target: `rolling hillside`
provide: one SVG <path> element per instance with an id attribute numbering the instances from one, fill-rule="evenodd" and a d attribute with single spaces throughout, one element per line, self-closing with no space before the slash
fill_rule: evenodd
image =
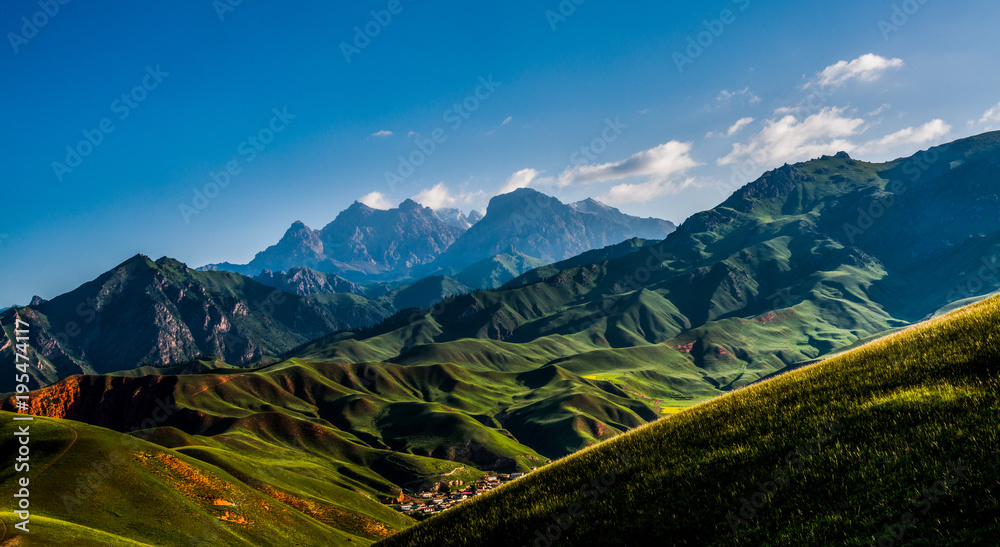
<path id="1" fill-rule="evenodd" d="M 378 543 L 385 546 L 548 545 L 859 545 L 905 543 L 909 545 L 993 545 L 1000 532 L 1000 473 L 994 449 L 1000 440 L 1000 297 L 994 297 L 812 366 L 736 392 L 643 427 L 573 455 Z"/>
<path id="2" fill-rule="evenodd" d="M 490 470 L 525 470 L 614 438 L 665 415 L 693 416 L 682 410 L 890 333 L 995 290 L 1000 284 L 994 265 L 1000 263 L 1000 200 L 996 196 L 1000 133 L 990 133 L 884 164 L 865 163 L 840 154 L 773 170 L 739 190 L 717 208 L 693 216 L 664 241 L 631 240 L 522 274 L 495 291 L 474 291 L 449 277 L 432 276 L 412 285 L 390 288 L 374 301 L 352 294 L 287 296 L 304 311 L 324 302 L 354 302 L 348 310 L 362 310 L 374 303 L 386 315 L 402 306 L 414 306 L 368 328 L 345 328 L 292 315 L 289 325 L 322 326 L 329 335 L 288 345 L 279 362 L 265 360 L 253 369 L 234 370 L 229 359 L 172 357 L 172 363 L 104 376 L 70 377 L 33 394 L 33 413 L 127 432 L 144 423 L 143 438 L 231 474 L 259 491 L 267 485 L 371 516 L 378 509 L 356 504 L 331 485 L 374 498 L 454 480 L 472 480 Z M 138 272 L 153 271 L 153 284 L 138 284 L 144 295 L 173 294 L 176 283 L 161 284 L 157 279 L 194 281 L 171 302 L 224 302 L 230 309 L 247 296 L 274 290 L 232 273 L 194 271 L 168 261 L 134 261 Z M 773 411 L 768 418 L 735 431 L 724 420 L 711 422 L 729 461 L 743 461 L 748 430 L 780 443 L 795 441 L 795 421 L 809 416 Z M 113 301 L 121 284 L 112 276 L 82 287 Z M 695 469 L 710 459 L 687 462 L 672 444 L 660 452 Z M 177 410 L 153 424 L 158 401 L 177 405 Z M 125 311 L 149 309 L 144 300 L 123 299 Z M 27 310 L 66 309 L 58 298 Z M 761 428 L 768 423 L 786 427 L 788 438 Z M 483 272 L 513 271 L 500 262 L 484 265 Z M 231 325 L 257 318 L 220 314 Z M 675 507 L 657 496 L 643 503 Z M 262 326 L 269 337 L 289 331 Z M 386 520 L 387 530 L 404 528 Z"/>
<path id="3" fill-rule="evenodd" d="M 3 505 L 0 509 L 4 530 L 0 545 L 69 545 L 85 547 L 169 545 L 173 546 L 348 545 L 367 545 L 393 531 L 412 525 L 412 520 L 382 506 L 373 499 L 377 487 L 358 481 L 344 483 L 330 467 L 335 456 L 315 457 L 295 455 L 276 444 L 267 445 L 273 452 L 269 459 L 251 459 L 241 453 L 241 443 L 231 447 L 220 443 L 185 442 L 185 436 L 175 431 L 140 432 L 131 436 L 70 420 L 37 418 L 31 423 L 31 497 L 30 534 L 23 534 L 10 524 L 18 522 L 10 496 L 16 492 L 13 465 L 0 470 Z M 0 444 L 6 453 L 16 452 L 12 413 L 0 412 L 3 439 Z M 239 443 L 267 442 L 259 439 L 242 438 Z M 168 437 L 178 448 L 164 448 Z M 256 472 L 256 481 L 248 479 L 247 470 Z"/>
<path id="4" fill-rule="evenodd" d="M 684 395 L 738 388 L 884 332 L 920 321 L 955 301 L 986 294 L 1000 287 L 1000 233 L 994 220 L 1000 216 L 996 168 L 1000 163 L 1000 133 L 987 133 L 884 164 L 865 163 L 840 154 L 773 170 L 740 189 L 717 208 L 693 215 L 663 241 L 620 256 L 594 256 L 595 262 L 570 261 L 566 268 L 546 267 L 507 284 L 503 289 L 450 298 L 424 314 L 403 313 L 372 329 L 320 339 L 295 353 L 304 358 L 422 362 L 414 356 L 427 355 L 457 363 L 505 357 L 486 341 L 518 344 L 516 352 L 539 366 L 554 365 L 583 376 L 601 375 L 648 383 L 653 397 L 667 396 L 655 387 L 673 385 Z M 534 359 L 542 346 L 557 359 Z M 481 340 L 473 357 L 467 339 Z"/>
<path id="5" fill-rule="evenodd" d="M 179 528 L 193 534 L 222 533 L 230 545 L 266 545 L 276 541 L 271 535 L 294 537 L 303 545 L 361 545 L 409 525 L 410 521 L 375 501 L 407 490 L 440 488 L 449 481 L 473 481 L 489 471 L 524 471 L 652 420 L 661 410 L 614 382 L 589 380 L 554 367 L 536 370 L 528 363 L 485 363 L 475 366 L 372 363 L 350 365 L 292 360 L 251 370 L 235 370 L 224 363 L 204 361 L 137 374 L 71 377 L 31 394 L 30 414 L 46 418 L 39 429 L 84 432 L 85 444 L 38 443 L 33 450 L 41 459 L 51 459 L 68 450 L 50 476 L 66 476 L 75 464 L 81 480 L 52 489 L 76 500 L 68 510 L 59 495 L 35 501 L 51 535 L 61 541 L 85 537 L 94 544 L 126 537 L 144 544 L 170 543 L 162 527 L 143 528 L 144 512 L 116 510 L 117 504 L 141 507 L 167 503 L 197 516 Z M 90 469 L 96 464 L 114 457 L 115 472 Z M 285 528 L 299 526 L 303 518 L 311 524 L 293 534 Z M 267 511 L 282 511 L 263 525 Z M 10 398 L 1 407 L 13 410 Z"/>

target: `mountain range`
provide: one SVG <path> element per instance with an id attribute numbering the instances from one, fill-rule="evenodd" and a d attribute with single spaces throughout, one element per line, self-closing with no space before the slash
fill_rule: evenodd
<path id="1" fill-rule="evenodd" d="M 45 364 L 61 363 L 65 372 L 136 337 L 138 360 L 153 352 L 171 367 L 68 378 L 32 393 L 32 412 L 52 440 L 51 455 L 66 450 L 78 462 L 102 459 L 127 432 L 140 446 L 116 473 L 132 487 L 122 492 L 108 479 L 92 481 L 102 503 L 68 510 L 55 499 L 38 501 L 66 539 L 83 527 L 156 544 L 166 531 L 136 525 L 141 517 L 118 506 L 179 500 L 185 532 L 209 528 L 221 545 L 269 544 L 287 536 L 312 544 L 368 544 L 414 524 L 375 500 L 426 489 L 454 489 L 493 473 L 539 469 L 538 478 L 501 487 L 494 497 L 528 491 L 566 501 L 586 472 L 548 473 L 548 460 L 584 461 L 615 437 L 643 445 L 638 485 L 608 499 L 603 517 L 571 534 L 604 534 L 617 509 L 642 498 L 642 508 L 671 505 L 646 486 L 665 481 L 661 463 L 693 487 L 681 492 L 710 492 L 694 506 L 717 516 L 742 490 L 699 489 L 795 448 L 807 422 L 836 413 L 860 429 L 879 424 L 879 408 L 925 401 L 948 412 L 967 412 L 990 394 L 994 301 L 975 326 L 955 322 L 940 339 L 941 366 L 890 343 L 850 350 L 979 299 L 1000 288 L 999 133 L 986 133 L 882 164 L 859 161 L 844 153 L 776 168 L 744 186 L 715 208 L 693 215 L 664 239 L 603 241 L 575 215 L 593 214 L 596 204 L 564 205 L 527 189 L 493 199 L 487 214 L 421 267 L 439 273 L 368 296 L 350 292 L 305 296 L 271 288 L 232 272 L 196 272 L 168 259 L 137 257 L 65 298 L 4 312 L 4 328 L 14 312 L 36 324 Z M 466 515 L 496 542 L 514 535 L 494 517 L 514 511 L 516 496 L 500 498 L 492 515 L 463 510 L 433 518 L 463 541 Z M 507 254 L 493 265 L 518 260 L 534 267 L 491 291 L 455 281 L 474 264 L 491 272 L 489 259 Z M 218 360 L 220 324 L 245 336 L 262 357 L 282 340 L 288 348 L 248 369 L 233 368 L 250 347 Z M 180 326 L 207 335 L 198 360 L 156 352 L 169 345 L 161 326 L 186 339 Z M 368 286 L 303 270 L 269 278 L 298 293 L 326 284 Z M 96 317 L 69 340 L 81 350 L 67 351 L 56 337 L 92 294 Z M 780 375 L 844 352 L 848 363 L 810 386 L 799 374 Z M 921 455 L 970 435 L 929 426 L 919 430 Z M 276 299 L 290 303 L 289 314 L 274 318 L 240 302 Z M 526 533 L 548 516 L 532 512 L 510 525 Z M 747 528 L 746 541 L 758 540 L 780 522 L 766 518 L 764 528 Z M 828 474 L 854 469 L 835 457 L 816 469 Z M 679 519 L 655 529 L 665 537 L 675 528 L 700 539 Z M 869 468 L 868 476 L 902 468 L 891 458 Z M 846 436 L 856 462 L 866 429 Z M 841 521 L 817 518 L 800 527 L 804 534 Z M 935 335 L 920 326 L 907 340 L 924 344 Z M 657 525 L 640 517 L 622 536 Z M 758 383 L 762 384 L 689 411 L 684 409 Z M 916 407 L 902 430 L 930 416 Z M 788 513 L 813 490 L 796 488 Z M 891 516 L 879 507 L 853 523 Z M 892 484 L 904 491 L 913 478 L 893 474 Z M 9 358 L 11 332 L 5 332 L 0 358 Z M 852 490 L 850 501 L 880 503 Z M 537 239 L 518 231 L 536 222 Z M 84 439 L 76 447 L 62 424 Z M 880 429 L 894 447 L 904 439 Z M 312 338 L 295 329 L 318 326 Z M 480 232 L 495 231 L 495 247 Z M 477 244 L 486 255 L 471 263 Z M 725 436 L 721 444 L 703 432 Z"/>
<path id="2" fill-rule="evenodd" d="M 248 265 L 236 265 L 227 263 L 207 265 L 204 269 L 232 271 L 255 277 L 264 270 L 287 271 L 296 267 L 307 267 L 326 273 L 333 273 L 358 281 L 403 277 L 414 267 L 431 262 L 453 243 L 467 228 L 468 221 L 464 215 L 444 220 L 429 208 L 423 207 L 411 200 L 406 200 L 396 209 L 378 210 L 356 201 L 321 230 L 314 231 L 299 221 L 294 222 L 278 243 L 257 254 Z"/>
<path id="3" fill-rule="evenodd" d="M 256 277 L 266 270 L 281 272 L 303 267 L 340 276 L 355 283 L 364 284 L 379 281 L 413 280 L 430 275 L 455 274 L 480 262 L 492 260 L 518 265 L 508 278 L 501 270 L 487 276 L 484 283 L 464 277 L 474 288 L 496 288 L 498 280 L 506 281 L 541 263 L 550 263 L 632 238 L 662 239 L 676 228 L 671 222 L 657 219 L 632 217 L 592 199 L 567 205 L 554 198 L 531 189 L 521 189 L 491 199 L 485 217 L 474 210 L 468 217 L 458 209 L 433 210 L 408 199 L 395 209 L 381 210 L 356 202 L 321 230 L 315 231 L 296 221 L 278 243 L 257 254 L 249 264 L 239 265 L 229 263 L 211 264 L 201 269 L 230 271 Z"/>
<path id="4" fill-rule="evenodd" d="M 241 275 L 227 272 L 199 272 L 167 257 L 155 261 L 138 254 L 108 272 L 70 292 L 33 306 L 8 309 L 0 315 L 3 332 L 0 336 L 0 362 L 13 363 L 12 331 L 15 315 L 32 325 L 33 347 L 39 363 L 32 370 L 34 385 L 45 385 L 74 374 L 100 374 L 146 366 L 162 366 L 184 362 L 208 354 L 242 366 L 281 353 L 310 340 L 336 330 L 378 323 L 394 310 L 368 298 L 348 292 L 302 296 L 274 289 Z M 0 391 L 12 390 L 10 380 L 0 381 Z"/>
<path id="5" fill-rule="evenodd" d="M 993 221 L 1000 213 L 995 183 L 998 133 L 991 133 L 918 153 L 914 156 L 882 164 L 855 161 L 845 153 L 776 169 L 740 189 L 716 208 L 692 216 L 664 241 L 618 258 L 587 263 L 572 262 L 529 273 L 497 290 L 448 299 L 423 316 L 396 318 L 346 339 L 322 339 L 309 345 L 301 355 L 364 361 L 473 363 L 501 359 L 487 343 L 469 355 L 467 339 L 516 344 L 520 355 L 534 355 L 532 348 L 547 348 L 532 364 L 587 375 L 630 376 L 658 397 L 668 397 L 663 368 L 685 376 L 687 394 L 738 388 L 884 332 L 916 322 L 957 301 L 990 292 L 1000 286 L 1000 232 Z M 547 358 L 555 347 L 561 358 Z"/>
<path id="6" fill-rule="evenodd" d="M 633 230 L 642 235 L 664 236 L 674 225 L 654 219 L 635 219 L 592 200 L 568 206 L 530 189 L 493 199 L 486 220 L 476 213 L 468 217 L 456 209 L 432 210 L 407 199 L 398 209 L 381 211 L 356 202 L 318 233 L 297 221 L 278 244 L 259 254 L 249 266 L 229 268 L 247 273 L 267 265 L 250 279 L 214 265 L 198 271 L 165 256 L 155 262 L 140 254 L 75 290 L 48 301 L 36 296 L 28 306 L 0 313 L 4 326 L 11 323 L 15 313 L 36 325 L 40 365 L 33 373 L 34 387 L 48 384 L 74 374 L 100 374 L 133 368 L 162 367 L 211 355 L 238 367 L 267 361 L 324 334 L 373 325 L 406 308 L 429 308 L 444 298 L 481 289 L 493 289 L 527 271 L 548 264 L 547 260 L 609 241 L 627 240 Z M 451 261 L 461 266 L 441 267 L 440 254 L 481 220 L 485 226 L 497 226 L 487 252 L 463 253 L 466 257 L 486 256 L 473 262 Z M 529 200 L 542 203 L 555 214 L 550 221 L 539 217 L 521 226 L 521 206 Z M 531 257 L 514 249 L 523 238 L 537 242 L 544 234 L 558 244 L 543 251 L 529 247 L 546 259 Z M 423 275 L 390 283 L 370 280 L 379 277 L 416 273 L 422 264 Z M 346 272 L 369 282 L 363 285 L 313 267 Z M 0 348 L 0 362 L 14 362 L 11 346 Z M 9 378 L 0 382 L 0 392 L 13 388 Z"/>

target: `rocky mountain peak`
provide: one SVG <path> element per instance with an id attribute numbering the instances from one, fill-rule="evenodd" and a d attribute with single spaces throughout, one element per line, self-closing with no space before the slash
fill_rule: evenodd
<path id="1" fill-rule="evenodd" d="M 404 211 L 422 211 L 425 207 L 411 199 L 408 198 L 399 205 L 399 210 Z"/>

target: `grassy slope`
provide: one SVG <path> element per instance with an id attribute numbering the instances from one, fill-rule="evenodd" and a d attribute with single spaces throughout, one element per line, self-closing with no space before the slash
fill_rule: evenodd
<path id="1" fill-rule="evenodd" d="M 558 364 L 585 375 L 619 362 L 615 374 L 632 382 L 646 381 L 654 397 L 666 396 L 669 390 L 692 396 L 739 388 L 882 333 L 922 320 L 953 301 L 967 296 L 962 287 L 981 287 L 976 294 L 986 294 L 1000 285 L 1000 276 L 977 280 L 984 262 L 1000 257 L 1000 231 L 996 230 L 995 172 L 1000 133 L 988 133 L 892 162 L 877 164 L 833 156 L 775 169 L 742 188 L 716 208 L 692 216 L 667 240 L 615 257 L 616 246 L 527 273 L 501 289 L 451 298 L 425 314 L 408 312 L 372 329 L 320 339 L 292 353 L 311 360 L 386 361 L 410 363 L 516 361 L 520 366 Z M 672 385 L 659 380 L 673 377 L 672 370 L 685 371 Z M 877 218 L 858 219 L 861 210 L 872 210 Z M 493 342 L 517 343 L 516 351 Z"/>
<path id="2" fill-rule="evenodd" d="M 511 253 L 502 253 L 490 258 L 484 259 L 469 266 L 452 276 L 459 282 L 477 289 L 497 289 L 509 281 L 525 273 L 547 265 L 547 262 L 515 251 Z"/>
<path id="3" fill-rule="evenodd" d="M 67 417 L 125 432 L 157 413 L 155 400 L 175 400 L 179 409 L 138 434 L 174 454 L 225 473 L 242 488 L 282 502 L 307 517 L 342 533 L 372 540 L 380 530 L 401 529 L 411 522 L 372 500 L 397 493 L 400 485 L 415 488 L 445 480 L 475 480 L 488 468 L 525 470 L 544 463 L 547 457 L 558 457 L 645 423 L 656 415 L 651 400 L 636 396 L 638 386 L 610 378 L 584 378 L 557 366 L 517 368 L 501 372 L 487 366 L 315 363 L 295 359 L 251 371 L 234 372 L 217 362 L 197 362 L 188 367 L 211 369 L 201 373 L 176 376 L 75 376 L 32 394 L 32 413 L 54 417 Z M 100 448 L 83 446 L 82 462 L 101 460 Z M 115 525 L 95 520 L 88 526 L 102 533 L 115 533 Z M 50 456 L 63 449 L 59 446 L 38 446 L 38 456 Z M 124 473 L 142 473 L 137 461 L 122 465 Z M 136 481 L 133 493 L 149 488 Z M 139 518 L 133 513 L 119 513 L 126 519 Z M 112 439 L 118 434 L 100 429 Z M 96 481 L 102 489 L 109 479 Z M 103 495 L 99 507 L 107 508 Z"/>
<path id="4" fill-rule="evenodd" d="M 916 520 L 903 537 L 908 545 L 992 545 L 1000 532 L 1000 463 L 995 456 L 1000 432 L 1000 298 L 993 298 L 882 339 L 835 358 L 728 395 L 638 429 L 554 463 L 518 481 L 391 537 L 378 545 L 532 545 L 535 530 L 554 524 L 551 518 L 578 503 L 582 511 L 554 545 L 635 545 L 656 543 L 682 545 L 862 545 L 881 539 L 887 525 L 897 525 L 910 512 Z M 731 526 L 727 515 L 738 517 L 747 499 L 760 504 L 750 518 Z M 611 485 L 603 492 L 584 486 L 603 475 Z M 948 474 L 949 461 L 968 467 L 963 478 Z M 784 472 L 785 484 L 777 487 L 765 484 Z M 957 479 L 947 486 L 936 482 L 949 476 Z M 816 429 L 825 422 L 837 425 L 824 431 Z M 772 496 L 759 495 L 762 481 Z M 808 458 L 794 456 L 800 446 Z M 924 491 L 937 485 L 938 493 Z"/>
<path id="5" fill-rule="evenodd" d="M 692 365 L 704 371 L 701 381 L 688 395 L 720 388 L 740 387 L 798 362 L 813 359 L 837 347 L 905 323 L 887 314 L 871 297 L 871 286 L 887 275 L 878 262 L 844 245 L 817 227 L 825 209 L 841 197 L 889 183 L 877 176 L 887 166 L 832 158 L 783 169 L 765 177 L 713 211 L 699 214 L 664 242 L 624 256 L 591 264 L 567 263 L 567 269 L 529 274 L 498 291 L 483 292 L 451 299 L 427 314 L 408 313 L 368 331 L 320 340 L 301 348 L 296 355 L 315 360 L 402 360 L 426 344 L 468 345 L 467 338 L 519 343 L 519 353 L 533 352 L 538 343 L 556 347 L 553 360 L 531 360 L 539 366 L 593 350 L 600 361 L 626 348 L 657 346 L 661 355 L 695 341 L 695 347 L 671 354 L 666 361 L 640 363 L 627 373 L 639 376 L 656 374 L 662 366 Z M 768 191 L 783 184 L 801 184 L 807 195 L 754 196 L 757 187 Z M 655 269 L 637 291 L 626 282 L 651 263 Z M 483 351 L 489 356 L 494 349 L 483 344 Z M 819 172 L 832 167 L 836 176 Z"/>
<path id="6" fill-rule="evenodd" d="M 382 514 L 382 522 L 356 520 L 351 531 L 346 523 L 335 527 L 321 521 L 323 516 L 302 511 L 296 507 L 309 500 L 291 496 L 273 496 L 256 490 L 221 469 L 175 451 L 104 429 L 72 421 L 36 417 L 32 424 L 30 486 L 31 517 L 30 534 L 23 538 L 28 544 L 90 546 L 123 545 L 210 545 L 231 546 L 272 545 L 366 545 L 390 526 L 405 527 L 410 523 L 402 516 Z M 3 411 L 0 422 L 3 453 L 15 452 L 12 415 Z M 14 512 L 14 500 L 9 500 L 0 509 L 0 516 L 6 525 L 6 539 L 17 545 Z M 15 493 L 15 478 L 12 465 L 0 470 L 3 500 Z"/>
<path id="7" fill-rule="evenodd" d="M 510 288 L 524 286 L 547 278 L 567 269 L 601 262 L 621 257 L 625 255 L 639 250 L 657 242 L 640 238 L 633 238 L 617 244 L 585 252 L 569 259 L 558 262 L 554 264 L 541 265 L 507 282 L 504 286 Z"/>

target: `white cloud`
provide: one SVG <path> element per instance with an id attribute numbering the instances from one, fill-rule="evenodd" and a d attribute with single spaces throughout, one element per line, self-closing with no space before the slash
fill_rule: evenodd
<path id="1" fill-rule="evenodd" d="M 904 60 L 898 58 L 888 59 L 872 53 L 867 53 L 849 62 L 843 60 L 833 65 L 827 67 L 816 75 L 814 82 L 824 86 L 839 86 L 853 79 L 869 82 L 879 79 L 883 73 L 890 69 L 899 69 L 905 66 Z"/>
<path id="2" fill-rule="evenodd" d="M 444 208 L 448 208 L 471 203 L 482 196 L 482 191 L 472 192 L 459 192 L 457 195 L 452 193 L 444 182 L 440 182 L 430 188 L 426 188 L 412 198 L 415 202 L 435 210 Z"/>
<path id="3" fill-rule="evenodd" d="M 374 133 L 370 136 L 375 137 L 385 137 L 394 135 L 392 131 L 385 130 L 381 130 Z"/>
<path id="4" fill-rule="evenodd" d="M 746 97 L 748 104 L 753 105 L 757 104 L 761 102 L 761 98 L 754 93 L 749 87 L 746 87 L 741 90 L 722 90 L 716 98 L 716 102 L 714 107 L 705 107 L 709 110 L 719 110 L 730 105 L 730 104 L 734 98 L 742 97 Z"/>
<path id="5" fill-rule="evenodd" d="M 508 116 L 502 123 L 501 126 L 505 126 L 511 122 L 512 120 L 512 116 Z"/>
<path id="6" fill-rule="evenodd" d="M 673 182 L 662 179 L 656 179 L 644 183 L 632 184 L 627 183 L 614 186 L 606 193 L 596 198 L 601 202 L 611 205 L 618 205 L 648 201 L 660 196 L 676 194 L 688 187 L 697 185 L 692 177 L 680 182 Z"/>
<path id="7" fill-rule="evenodd" d="M 940 119 L 935 119 L 917 127 L 908 127 L 890 134 L 858 144 L 855 139 L 863 133 L 870 131 L 879 124 L 846 114 L 846 108 L 828 107 L 800 120 L 800 116 L 790 114 L 767 120 L 764 128 L 741 143 L 734 143 L 731 153 L 717 160 L 718 165 L 727 165 L 750 162 L 761 168 L 768 168 L 782 164 L 813 159 L 825 154 L 831 154 L 841 151 L 852 153 L 877 154 L 908 146 L 913 148 L 940 140 L 952 130 L 951 125 Z M 868 117 L 876 115 L 891 106 L 883 105 L 877 110 L 867 113 Z"/>
<path id="8" fill-rule="evenodd" d="M 787 115 L 778 119 L 768 120 L 762 130 L 753 136 L 745 143 L 735 143 L 731 153 L 716 161 L 720 165 L 734 164 L 745 159 L 750 159 L 759 164 L 770 165 L 809 159 L 825 154 L 840 151 L 851 151 L 856 145 L 845 139 L 860 132 L 864 119 L 845 117 L 843 108 L 829 107 L 800 121 L 793 115 Z"/>
<path id="9" fill-rule="evenodd" d="M 987 110 L 979 121 L 980 124 L 993 123 L 1000 123 L 1000 102 L 997 105 Z"/>
<path id="10" fill-rule="evenodd" d="M 917 127 L 909 127 L 875 140 L 869 141 L 861 145 L 857 151 L 863 153 L 876 153 L 888 151 L 906 145 L 920 145 L 932 142 L 948 134 L 951 130 L 951 126 L 939 118 Z"/>
<path id="11" fill-rule="evenodd" d="M 754 118 L 750 117 L 746 117 L 739 120 L 728 128 L 726 132 L 716 131 L 711 131 L 705 134 L 705 139 L 715 138 L 719 138 L 727 136 L 732 136 L 754 121 Z"/>
<path id="12" fill-rule="evenodd" d="M 385 195 L 376 191 L 374 191 L 362 197 L 358 201 L 372 208 L 384 210 L 393 208 L 393 204 L 387 199 Z"/>
<path id="13" fill-rule="evenodd" d="M 527 188 L 538 178 L 541 172 L 534 169 L 528 168 L 516 172 L 509 177 L 499 191 L 498 194 L 506 194 L 520 188 Z"/>
<path id="14" fill-rule="evenodd" d="M 655 179 L 662 179 L 700 165 L 689 156 L 693 144 L 672 141 L 639 153 L 619 162 L 594 165 L 580 165 L 567 168 L 558 178 L 558 185 L 562 187 L 573 185 L 582 185 L 615 181 L 631 177 L 651 177 Z"/>
<path id="15" fill-rule="evenodd" d="M 408 133 L 408 137 L 420 136 L 418 135 L 421 135 L 417 132 L 413 131 L 409 131 Z"/>
<path id="16" fill-rule="evenodd" d="M 885 103 L 873 111 L 866 113 L 866 117 L 872 117 L 876 116 L 880 114 L 884 111 L 892 108 L 890 104 Z"/>
<path id="17" fill-rule="evenodd" d="M 748 125 L 754 121 L 754 118 L 750 117 L 744 117 L 739 120 L 730 127 L 727 131 L 727 136 L 732 136 Z"/>

